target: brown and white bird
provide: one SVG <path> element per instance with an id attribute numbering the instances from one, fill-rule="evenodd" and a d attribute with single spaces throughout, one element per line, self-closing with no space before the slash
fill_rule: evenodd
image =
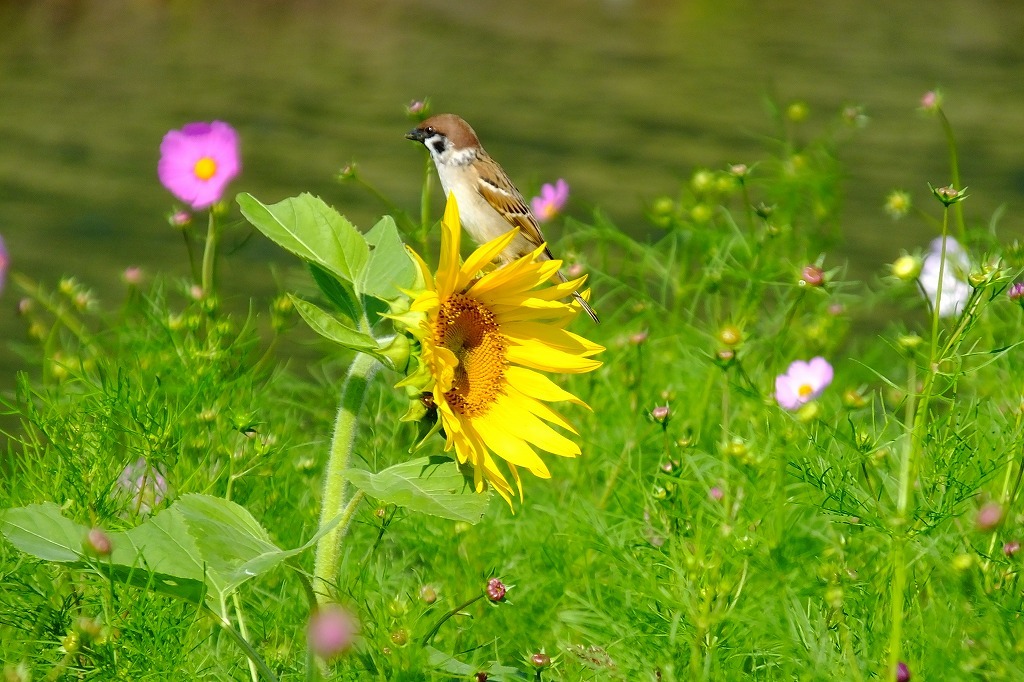
<path id="1" fill-rule="evenodd" d="M 460 218 L 463 226 L 477 244 L 482 244 L 504 234 L 514 227 L 520 227 L 518 235 L 498 257 L 499 262 L 504 264 L 530 253 L 546 242 L 536 219 L 524 198 L 498 163 L 487 154 L 474 131 L 466 121 L 454 114 L 440 114 L 427 119 L 405 136 L 409 139 L 422 143 L 428 150 L 435 164 L 445 196 L 453 192 L 458 203 Z M 578 292 L 573 292 L 574 297 L 595 322 L 599 321 L 598 316 Z M 544 248 L 543 259 L 553 259 L 550 249 Z M 558 278 L 563 282 L 567 279 L 558 271 Z"/>

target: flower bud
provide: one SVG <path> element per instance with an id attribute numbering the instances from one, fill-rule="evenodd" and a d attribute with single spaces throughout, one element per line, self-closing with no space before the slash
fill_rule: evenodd
<path id="1" fill-rule="evenodd" d="M 708 192 L 714 187 L 715 177 L 713 173 L 707 169 L 698 169 L 691 178 L 691 186 L 694 191 L 698 193 L 704 193 Z"/>
<path id="2" fill-rule="evenodd" d="M 798 123 L 803 121 L 809 116 L 809 109 L 806 103 L 802 102 L 793 102 L 786 108 L 786 116 L 791 122 Z"/>
<path id="3" fill-rule="evenodd" d="M 358 174 L 358 165 L 353 161 L 342 167 L 335 176 L 335 180 L 339 182 L 346 182 L 355 179 Z"/>
<path id="4" fill-rule="evenodd" d="M 730 174 L 738 179 L 743 179 L 749 174 L 750 170 L 746 164 L 738 163 L 729 166 L 728 170 Z"/>
<path id="5" fill-rule="evenodd" d="M 419 593 L 420 599 L 425 603 L 429 605 L 435 603 L 437 599 L 437 593 L 435 588 L 431 585 L 428 584 L 421 587 Z"/>
<path id="6" fill-rule="evenodd" d="M 1007 293 L 1009 299 L 1022 305 L 1024 305 L 1024 282 L 1017 282 L 1011 285 Z"/>
<path id="7" fill-rule="evenodd" d="M 929 186 L 933 194 L 946 207 L 965 199 L 967 195 L 965 194 L 966 188 L 958 190 L 950 185 L 937 188 Z"/>
<path id="8" fill-rule="evenodd" d="M 942 96 L 940 91 L 936 90 L 925 92 L 920 101 L 920 107 L 922 110 L 930 113 L 938 111 L 941 107 L 942 103 Z"/>
<path id="9" fill-rule="evenodd" d="M 718 335 L 718 339 L 724 346 L 735 347 L 742 341 L 742 332 L 735 325 L 726 325 L 719 330 Z"/>
<path id="10" fill-rule="evenodd" d="M 85 547 L 88 552 L 96 556 L 101 557 L 109 556 L 112 551 L 112 543 L 108 535 L 101 528 L 92 528 L 88 533 L 86 538 Z"/>
<path id="11" fill-rule="evenodd" d="M 799 284 L 802 286 L 815 287 L 819 287 L 823 285 L 825 281 L 825 275 L 823 270 L 819 267 L 815 265 L 807 265 L 802 269 Z"/>
<path id="12" fill-rule="evenodd" d="M 651 410 L 651 416 L 653 420 L 661 424 L 666 423 L 670 414 L 670 408 L 667 404 L 663 406 L 657 406 Z"/>
<path id="13" fill-rule="evenodd" d="M 908 667 L 905 662 L 900 661 L 897 666 L 896 675 L 896 682 L 909 682 L 911 678 L 911 675 Z"/>
<path id="14" fill-rule="evenodd" d="M 183 210 L 172 212 L 167 218 L 169 224 L 173 227 L 183 229 L 187 227 L 191 224 L 192 220 L 191 214 Z"/>
<path id="15" fill-rule="evenodd" d="M 395 335 L 387 346 L 381 349 L 380 353 L 391 363 L 391 367 L 399 371 L 404 371 L 408 365 L 411 352 L 411 343 L 408 337 L 404 334 L 400 334 Z"/>
<path id="16" fill-rule="evenodd" d="M 531 663 L 536 667 L 540 669 L 546 668 L 551 664 L 551 660 L 550 656 L 543 652 L 539 652 L 532 655 L 530 659 Z"/>
<path id="17" fill-rule="evenodd" d="M 1011 559 L 1013 557 L 1020 551 L 1021 545 L 1019 541 L 1013 540 L 1015 541 L 1010 541 L 1004 544 L 1003 549 L 1004 555 Z"/>
<path id="18" fill-rule="evenodd" d="M 919 275 L 922 268 L 922 261 L 918 257 L 904 254 L 895 260 L 891 266 L 892 274 L 902 281 L 914 281 Z"/>
<path id="19" fill-rule="evenodd" d="M 491 578 L 488 582 L 485 589 L 487 597 L 491 602 L 499 602 L 504 600 L 507 590 L 504 584 L 497 578 Z"/>

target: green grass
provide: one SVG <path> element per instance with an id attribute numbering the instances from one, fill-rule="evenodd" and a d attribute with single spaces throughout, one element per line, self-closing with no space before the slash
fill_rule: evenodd
<path id="1" fill-rule="evenodd" d="M 571 461 L 548 456 L 552 480 L 525 479 L 525 502 L 513 513 L 497 498 L 475 526 L 364 501 L 345 540 L 336 593 L 362 624 L 355 649 L 323 668 L 307 665 L 305 632 L 310 606 L 297 571 L 282 566 L 243 585 L 231 620 L 279 679 L 473 679 L 437 669 L 422 641 L 447 612 L 478 595 L 492 576 L 511 586 L 505 604 L 478 600 L 443 623 L 430 645 L 481 671 L 497 663 L 523 671 L 489 679 L 600 680 L 889 680 L 895 660 L 905 661 L 915 679 L 1022 679 L 1020 555 L 1007 555 L 1003 544 L 1021 539 L 1020 479 L 1024 460 L 1024 359 L 1019 348 L 1022 308 L 1005 294 L 1024 264 L 1020 244 L 1004 242 L 964 201 L 964 231 L 951 207 L 947 227 L 970 252 L 975 293 L 961 316 L 940 320 L 934 351 L 931 313 L 915 285 L 880 271 L 873 282 L 846 281 L 842 264 L 828 256 L 843 234 L 840 149 L 855 119 L 840 117 L 822 138 L 801 141 L 799 125 L 781 125 L 779 136 L 741 179 L 729 170 L 698 172 L 679 194 L 652 202 L 650 219 L 662 232 L 652 242 L 635 242 L 599 214 L 587 223 L 569 219 L 561 251 L 586 260 L 602 325 L 578 320 L 573 330 L 607 346 L 600 371 L 559 380 L 594 409 L 570 408 L 584 455 Z M 15 420 L 4 454 L 0 509 L 53 500 L 70 519 L 115 531 L 135 526 L 147 516 L 117 491 L 117 475 L 140 457 L 166 473 L 170 491 L 162 506 L 189 492 L 225 497 L 247 508 L 280 547 L 298 547 L 316 532 L 323 473 L 342 380 L 352 354 L 324 344 L 315 346 L 321 359 L 309 371 L 275 353 L 279 339 L 309 339 L 302 324 L 277 301 L 269 312 L 233 313 L 186 296 L 187 284 L 160 280 L 113 310 L 85 304 L 80 283 L 65 283 L 55 292 L 18 280 L 35 303 L 25 320 L 39 340 L 6 410 Z M 0 540 L 0 646 L 10 679 L 27 669 L 34 679 L 250 679 L 247 657 L 212 617 L 188 602 L 111 580 L 100 569 L 41 562 Z M 380 373 L 367 396 L 354 451 L 361 465 L 376 471 L 407 458 L 418 429 L 398 420 L 408 405 L 394 372 Z M 835 379 L 813 406 L 787 413 L 773 400 L 774 380 L 793 361 L 818 355 L 835 365 Z M 987 501 L 999 504 L 1004 518 L 995 528 L 978 528 L 976 512 Z M 920 191 L 920 218 L 942 225 L 944 205 Z M 827 274 L 823 286 L 801 284 L 802 269 L 817 262 Z M 552 666 L 536 671 L 529 658 L 543 649 Z M 307 550 L 293 567 L 311 574 L 313 553 Z M 671 414 L 662 425 L 649 412 L 667 403 Z M 926 179 L 907 178 L 907 186 L 926 188 Z M 427 451 L 441 453 L 439 436 Z"/>

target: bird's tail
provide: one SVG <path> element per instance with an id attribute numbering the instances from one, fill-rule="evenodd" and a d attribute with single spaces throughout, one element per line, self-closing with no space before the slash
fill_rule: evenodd
<path id="1" fill-rule="evenodd" d="M 573 296 L 583 309 L 592 319 L 595 323 L 599 323 L 600 319 L 596 313 L 588 303 L 579 293 L 574 291 Z"/>

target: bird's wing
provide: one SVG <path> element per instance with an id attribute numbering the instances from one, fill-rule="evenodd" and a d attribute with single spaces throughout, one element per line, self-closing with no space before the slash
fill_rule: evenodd
<path id="1" fill-rule="evenodd" d="M 545 241 L 538 224 L 523 196 L 496 164 L 492 163 L 482 164 L 479 175 L 479 191 L 488 203 L 513 226 L 518 226 L 521 230 L 521 234 L 537 247 Z"/>

